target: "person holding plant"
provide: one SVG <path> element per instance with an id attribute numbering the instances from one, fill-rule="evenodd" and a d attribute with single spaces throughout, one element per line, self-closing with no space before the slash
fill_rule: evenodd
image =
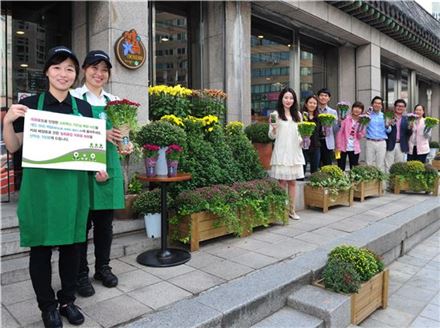
<path id="1" fill-rule="evenodd" d="M 290 201 L 290 209 L 289 218 L 298 220 L 299 218 L 295 211 L 296 178 L 304 178 L 304 173 L 303 166 L 305 162 L 301 147 L 302 139 L 298 131 L 298 123 L 301 122 L 301 116 L 298 110 L 298 105 L 296 93 L 293 89 L 286 87 L 281 92 L 278 98 L 277 109 L 274 113 L 275 123 L 270 119 L 270 123 L 268 135 L 271 139 L 275 139 L 274 149 L 272 154 L 271 163 L 270 176 L 278 180 L 282 188 L 287 189 Z"/>
<path id="2" fill-rule="evenodd" d="M 329 132 L 327 134 L 323 134 L 320 137 L 321 166 L 331 165 L 334 156 L 333 152 L 335 148 L 335 134 L 339 128 L 338 123 L 338 115 L 337 111 L 328 106 L 331 98 L 331 94 L 330 89 L 324 88 L 317 91 L 318 103 L 318 110 L 319 114 L 326 114 L 333 115 L 335 118 L 332 124 L 330 129 L 325 130 Z"/>
<path id="3" fill-rule="evenodd" d="M 321 154 L 320 150 L 321 142 L 321 138 L 324 138 L 321 126 L 318 117 L 318 113 L 317 109 L 318 103 L 318 98 L 312 94 L 311 96 L 307 97 L 305 101 L 303 106 L 302 111 L 303 118 L 305 122 L 313 122 L 316 126 L 313 133 L 310 137 L 310 145 L 308 149 L 303 149 L 303 154 L 305 159 L 304 172 L 306 172 L 307 163 L 310 163 L 310 173 L 313 173 L 317 171 L 319 167 Z"/>
<path id="4" fill-rule="evenodd" d="M 89 173 L 85 171 L 32 168 L 24 168 L 17 213 L 19 221 L 20 235 L 20 246 L 30 248 L 29 270 L 32 283 L 45 327 L 62 327 L 61 313 L 71 324 L 78 325 L 84 323 L 84 317 L 75 304 L 76 277 L 80 260 L 79 243 L 84 242 L 86 234 L 86 225 L 89 208 Z M 23 145 L 23 132 L 26 113 L 29 108 L 70 115 L 92 117 L 92 110 L 89 104 L 70 95 L 68 90 L 74 83 L 79 72 L 79 64 L 74 52 L 63 46 L 57 46 L 49 51 L 43 71 L 48 80 L 48 91 L 23 99 L 17 104 L 11 106 L 4 118 L 3 134 L 6 147 L 13 154 Z M 55 294 L 51 284 L 52 273 L 51 260 L 53 246 L 59 248 L 59 273 L 61 281 L 61 289 Z M 92 178 L 103 183 L 107 178 L 107 172 L 101 170 Z"/>
<path id="5" fill-rule="evenodd" d="M 113 128 L 106 114 L 105 107 L 109 102 L 120 99 L 105 91 L 103 86 L 109 81 L 112 66 L 109 57 L 104 51 L 95 50 L 88 53 L 83 63 L 82 67 L 84 74 L 84 82 L 83 86 L 71 91 L 72 95 L 89 103 L 92 107 L 94 118 L 106 119 L 107 132 L 106 156 L 109 179 L 104 185 L 91 182 L 91 198 L 90 210 L 87 225 L 86 238 L 93 224 L 93 236 L 95 259 L 95 271 L 94 278 L 101 281 L 105 287 L 115 287 L 118 283 L 117 277 L 113 274 L 109 265 L 113 231 L 112 223 L 114 210 L 125 208 L 123 175 L 116 144 L 121 141 L 121 134 L 119 130 Z M 81 257 L 80 266 L 77 278 L 77 293 L 84 297 L 92 296 L 95 292 L 88 275 L 89 271 L 87 259 L 87 239 L 81 246 Z"/>
<path id="6" fill-rule="evenodd" d="M 340 157 L 338 160 L 338 165 L 341 170 L 345 171 L 346 165 L 346 160 L 348 155 L 349 161 L 350 169 L 358 165 L 359 157 L 360 151 L 361 153 L 360 140 L 365 136 L 365 129 L 360 127 L 359 118 L 364 110 L 364 106 L 361 102 L 355 101 L 352 106 L 351 111 L 341 122 L 341 127 L 336 136 L 336 149 L 340 151 Z"/>
<path id="7" fill-rule="evenodd" d="M 403 115 L 406 111 L 406 104 L 405 100 L 401 99 L 397 99 L 394 103 L 394 108 L 393 117 L 390 121 L 391 130 L 388 133 L 388 137 L 386 141 L 385 171 L 387 174 L 392 164 L 399 162 L 404 162 L 409 149 L 408 143 L 411 130 L 409 129 L 407 116 Z"/>
<path id="8" fill-rule="evenodd" d="M 414 108 L 413 114 L 414 119 L 409 118 L 409 127 L 412 131 L 411 135 L 409 139 L 409 148 L 407 161 L 411 161 L 416 160 L 425 163 L 428 155 L 430 151 L 429 143 L 429 139 L 431 135 L 431 131 L 425 131 L 425 108 L 422 104 L 417 104 Z"/>
<path id="9" fill-rule="evenodd" d="M 374 165 L 379 168 L 383 172 L 385 172 L 386 139 L 388 138 L 387 133 L 391 132 L 391 127 L 386 125 L 383 112 L 382 114 L 383 103 L 383 99 L 379 96 L 375 96 L 371 101 L 372 109 L 368 114 L 370 117 L 370 121 L 366 129 L 366 161 L 367 165 Z"/>

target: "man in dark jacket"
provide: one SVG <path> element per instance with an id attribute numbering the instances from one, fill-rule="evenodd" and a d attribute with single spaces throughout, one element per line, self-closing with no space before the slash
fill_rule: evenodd
<path id="1" fill-rule="evenodd" d="M 408 145 L 408 141 L 411 133 L 411 131 L 408 127 L 408 122 L 407 118 L 404 114 L 406 111 L 406 104 L 405 100 L 401 99 L 397 99 L 394 104 L 394 118 L 391 123 L 391 130 L 388 135 L 388 139 L 386 141 L 386 146 L 385 169 L 388 174 L 391 165 L 397 162 L 401 162 L 406 161 L 406 155 L 409 149 Z"/>

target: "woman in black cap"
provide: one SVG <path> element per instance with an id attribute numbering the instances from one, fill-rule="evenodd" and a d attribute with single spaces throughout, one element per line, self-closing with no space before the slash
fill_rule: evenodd
<path id="1" fill-rule="evenodd" d="M 30 276 L 45 327 L 62 327 L 61 315 L 67 317 L 70 324 L 79 325 L 84 322 L 84 317 L 75 305 L 76 275 L 78 271 L 80 254 L 78 243 L 84 242 L 89 204 L 89 174 L 85 171 L 32 168 L 24 168 L 17 214 L 19 219 L 20 241 L 21 247 L 30 247 Z M 62 46 L 50 49 L 43 72 L 48 79 L 49 85 L 48 91 L 35 96 L 31 96 L 10 107 L 4 119 L 4 138 L 7 149 L 12 153 L 18 150 L 22 145 L 25 114 L 29 108 L 64 114 L 92 117 L 92 108 L 87 102 L 76 99 L 69 94 L 69 88 L 74 84 L 79 72 L 78 60 L 71 50 Z M 61 289 L 57 293 L 57 300 L 51 285 L 51 255 L 53 246 L 59 247 L 59 273 L 61 281 Z M 106 171 L 96 173 L 96 180 L 104 182 L 107 178 Z"/>
<path id="2" fill-rule="evenodd" d="M 118 283 L 117 277 L 113 274 L 109 265 L 113 231 L 112 229 L 113 213 L 114 209 L 121 209 L 125 208 L 122 170 L 116 145 L 122 138 L 119 130 L 112 128 L 111 124 L 107 119 L 107 143 L 106 147 L 108 180 L 105 184 L 98 184 L 92 181 L 90 211 L 87 226 L 87 235 L 93 223 L 93 238 L 95 249 L 95 280 L 100 280 L 107 288 L 115 287 Z M 82 66 L 84 73 L 84 82 L 83 86 L 71 91 L 72 95 L 89 103 L 92 107 L 93 117 L 97 118 L 106 119 L 105 107 L 108 102 L 119 98 L 107 92 L 103 88 L 110 78 L 112 66 L 109 57 L 104 51 L 95 50 L 88 53 Z M 84 297 L 92 296 L 95 292 L 88 275 L 89 271 L 87 260 L 87 241 L 81 245 L 81 254 L 80 267 L 77 282 L 77 293 Z"/>

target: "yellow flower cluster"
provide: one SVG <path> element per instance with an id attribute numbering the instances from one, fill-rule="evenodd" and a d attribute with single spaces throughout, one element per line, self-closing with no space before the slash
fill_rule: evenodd
<path id="1" fill-rule="evenodd" d="M 213 115 L 207 115 L 202 118 L 198 118 L 193 116 L 187 116 L 186 119 L 192 121 L 192 122 L 201 124 L 205 129 L 208 132 L 212 132 L 219 121 L 219 119 L 217 116 Z"/>
<path id="2" fill-rule="evenodd" d="M 182 127 L 184 127 L 184 124 L 182 119 L 176 116 L 171 114 L 172 115 L 166 115 L 162 116 L 160 120 L 168 121 L 169 122 L 175 125 Z"/>
<path id="3" fill-rule="evenodd" d="M 227 124 L 227 127 L 234 129 L 243 129 L 244 126 L 242 122 L 238 121 L 232 121 Z"/>
<path id="4" fill-rule="evenodd" d="M 157 85 L 155 86 L 149 86 L 148 91 L 149 95 L 162 95 L 162 94 L 174 96 L 183 97 L 191 96 L 192 94 L 192 90 L 181 86 L 181 85 L 172 86 L 162 85 Z"/>

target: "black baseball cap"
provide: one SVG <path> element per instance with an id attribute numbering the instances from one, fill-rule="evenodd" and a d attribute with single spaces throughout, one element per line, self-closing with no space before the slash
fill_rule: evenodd
<path id="1" fill-rule="evenodd" d="M 49 50 L 43 72 L 46 72 L 51 65 L 53 64 L 53 60 L 55 56 L 62 55 L 67 57 L 65 58 L 71 58 L 75 63 L 78 68 L 79 66 L 79 62 L 76 56 L 71 49 L 68 48 L 64 46 L 59 46 L 52 48 Z"/>
<path id="2" fill-rule="evenodd" d="M 102 61 L 106 62 L 109 68 L 113 68 L 112 67 L 109 56 L 103 51 L 99 50 L 94 50 L 89 52 L 84 60 L 82 67 L 83 68 L 88 65 L 91 65 L 96 63 Z"/>
<path id="3" fill-rule="evenodd" d="M 331 97 L 331 93 L 329 89 L 327 88 L 323 88 L 321 89 L 317 92 L 317 96 L 318 96 L 322 93 L 324 93 L 328 95 L 330 97 Z"/>

